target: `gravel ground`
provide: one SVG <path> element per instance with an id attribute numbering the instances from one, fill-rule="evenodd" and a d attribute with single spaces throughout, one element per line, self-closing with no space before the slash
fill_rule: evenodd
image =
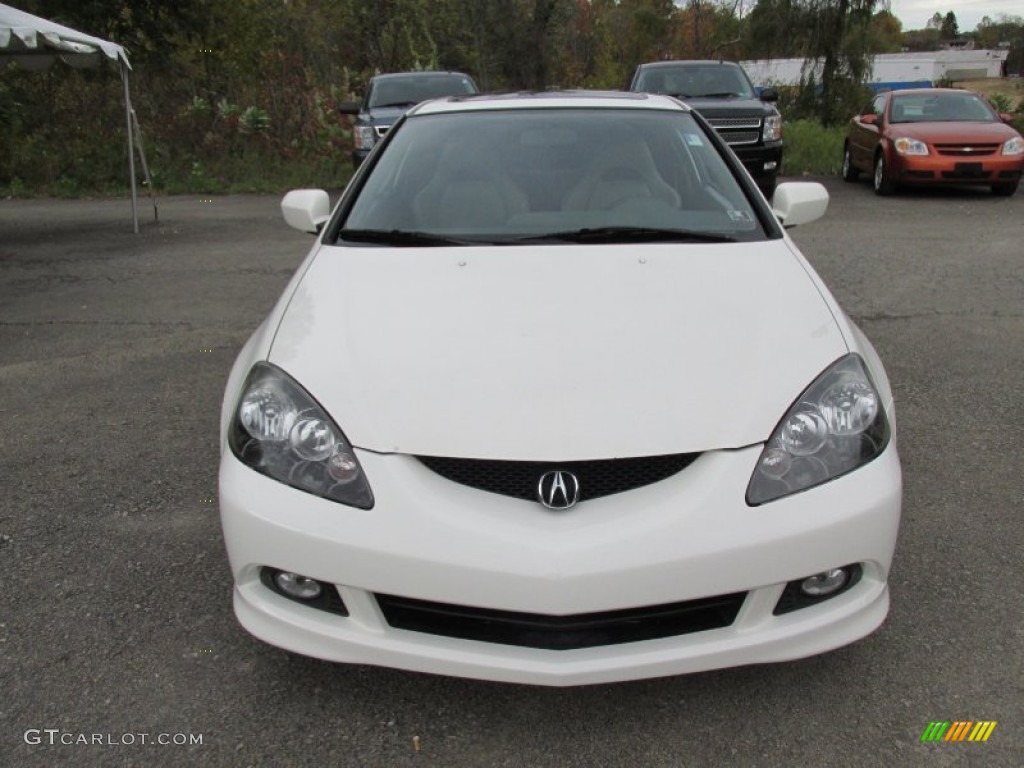
<path id="1" fill-rule="evenodd" d="M 0 201 L 0 566 L 0 765 L 579 766 L 1024 765 L 1024 598 L 1020 579 L 1024 362 L 1024 194 L 1001 200 L 975 190 L 914 192 L 882 200 L 866 185 L 824 180 L 834 197 L 826 218 L 792 233 L 842 303 L 877 346 L 896 388 L 905 483 L 904 518 L 892 577 L 893 607 L 884 628 L 855 645 L 806 661 L 631 683 L 560 690 L 469 681 L 295 658 L 250 638 L 235 622 L 230 605 L 231 581 L 216 513 L 217 417 L 225 378 L 235 354 L 272 305 L 313 240 L 282 223 L 277 198 L 245 196 L 161 199 L 158 225 L 143 200 L 141 235 L 132 234 L 126 201 Z M 920 735 L 931 720 L 997 720 L 988 743 L 921 744 Z M 202 744 L 156 744 L 165 735 Z"/>

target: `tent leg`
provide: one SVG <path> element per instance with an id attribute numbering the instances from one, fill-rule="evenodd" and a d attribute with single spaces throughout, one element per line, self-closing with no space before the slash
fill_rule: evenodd
<path id="1" fill-rule="evenodd" d="M 135 169 L 132 122 L 127 69 L 122 62 L 121 67 L 126 117 L 128 144 L 129 167 L 131 191 L 133 225 L 135 234 L 139 234 L 139 229 L 137 205 L 137 193 Z"/>
<path id="2" fill-rule="evenodd" d="M 159 223 L 158 209 L 152 180 L 147 161 L 141 128 L 134 108 L 131 108 L 131 116 L 143 171 L 154 213 L 154 222 Z"/>

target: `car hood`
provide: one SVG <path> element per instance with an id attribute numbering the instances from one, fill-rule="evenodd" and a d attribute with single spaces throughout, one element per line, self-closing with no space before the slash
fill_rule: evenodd
<path id="1" fill-rule="evenodd" d="M 414 105 L 410 105 L 406 107 L 380 107 L 367 110 L 361 113 L 360 119 L 371 125 L 391 126 L 400 117 Z"/>
<path id="2" fill-rule="evenodd" d="M 731 117 L 735 118 L 752 117 L 762 117 L 775 113 L 776 109 L 769 104 L 758 99 L 726 98 L 707 98 L 696 97 L 681 99 L 688 105 L 697 111 L 706 118 Z"/>
<path id="3" fill-rule="evenodd" d="M 327 409 L 354 446 L 380 452 L 517 460 L 567 460 L 683 453 L 749 445 L 766 439 L 789 406 L 822 370 L 848 350 L 838 325 L 801 261 L 783 239 L 749 244 L 422 248 L 323 247 L 294 291 L 267 358 L 290 374 Z"/>
<path id="4" fill-rule="evenodd" d="M 1016 131 L 1006 124 L 999 122 L 986 123 L 975 122 L 951 121 L 943 122 L 892 123 L 887 128 L 888 134 L 894 138 L 904 136 L 917 139 L 929 143 L 1002 143 L 1016 135 Z"/>

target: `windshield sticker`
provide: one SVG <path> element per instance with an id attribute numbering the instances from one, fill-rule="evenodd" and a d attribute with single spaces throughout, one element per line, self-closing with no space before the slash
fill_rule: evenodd
<path id="1" fill-rule="evenodd" d="M 729 210 L 728 213 L 730 219 L 735 223 L 752 224 L 753 222 L 753 217 L 750 212 L 741 210 Z"/>
<path id="2" fill-rule="evenodd" d="M 705 146 L 702 137 L 698 134 L 690 134 L 686 134 L 686 141 L 689 146 Z"/>

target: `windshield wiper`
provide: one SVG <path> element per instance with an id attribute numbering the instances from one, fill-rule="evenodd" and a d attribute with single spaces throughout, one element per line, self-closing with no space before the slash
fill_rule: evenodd
<path id="1" fill-rule="evenodd" d="M 693 98 L 720 98 L 739 97 L 740 94 L 733 92 L 714 92 L 710 93 L 707 93 L 696 96 Z"/>
<path id="2" fill-rule="evenodd" d="M 515 242 L 526 243 L 565 242 L 587 244 L 596 243 L 685 242 L 703 242 L 714 243 L 735 242 L 737 238 L 723 233 L 694 231 L 688 230 L 623 226 L 596 227 L 517 238 Z"/>
<path id="3" fill-rule="evenodd" d="M 403 247 L 420 246 L 447 246 L 480 245 L 477 241 L 465 240 L 425 232 L 400 230 L 343 229 L 338 232 L 338 239 L 347 241 L 376 243 Z"/>
<path id="4" fill-rule="evenodd" d="M 395 102 L 374 105 L 372 108 L 376 109 L 379 108 L 406 107 L 414 106 L 420 102 L 414 101 L 399 101 Z"/>

